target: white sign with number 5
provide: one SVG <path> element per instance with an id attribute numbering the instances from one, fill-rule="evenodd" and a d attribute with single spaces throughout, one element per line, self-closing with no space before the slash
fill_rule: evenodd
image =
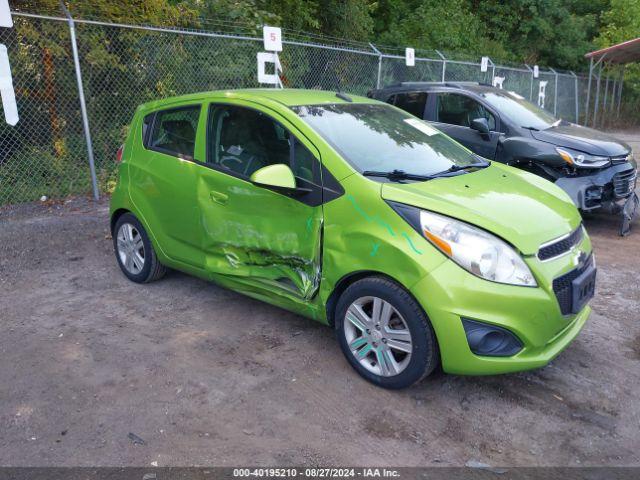
<path id="1" fill-rule="evenodd" d="M 278 27 L 263 26 L 263 35 L 264 47 L 265 51 L 278 52 L 282 51 L 282 38 L 281 29 Z"/>

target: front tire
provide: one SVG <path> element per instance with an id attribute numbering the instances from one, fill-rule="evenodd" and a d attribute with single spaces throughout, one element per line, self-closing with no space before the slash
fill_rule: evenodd
<path id="1" fill-rule="evenodd" d="M 112 233 L 115 255 L 122 272 L 132 281 L 138 283 L 148 283 L 159 279 L 166 273 L 166 269 L 159 261 L 146 231 L 142 225 L 132 213 L 126 213 L 118 218 Z"/>
<path id="2" fill-rule="evenodd" d="M 335 321 L 339 342 L 344 354 L 349 362 L 358 373 L 367 380 L 383 388 L 394 389 L 405 388 L 417 382 L 431 373 L 439 363 L 439 353 L 435 334 L 425 313 L 413 297 L 399 285 L 385 277 L 369 277 L 355 282 L 344 291 L 337 303 Z"/>

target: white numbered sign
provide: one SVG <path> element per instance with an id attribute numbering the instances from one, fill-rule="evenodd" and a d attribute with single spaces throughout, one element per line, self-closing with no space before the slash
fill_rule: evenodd
<path id="1" fill-rule="evenodd" d="M 415 52 L 414 48 L 406 48 L 405 51 L 405 56 L 406 66 L 415 66 Z"/>
<path id="2" fill-rule="evenodd" d="M 533 70 L 533 76 L 534 78 L 538 78 L 539 76 L 539 69 L 538 65 L 534 65 Z"/>
<path id="3" fill-rule="evenodd" d="M 481 72 L 487 72 L 488 68 L 489 57 L 484 56 L 481 60 Z"/>
<path id="4" fill-rule="evenodd" d="M 263 32 L 264 50 L 272 52 L 278 52 L 282 51 L 282 38 L 281 29 L 278 27 L 263 26 Z"/>

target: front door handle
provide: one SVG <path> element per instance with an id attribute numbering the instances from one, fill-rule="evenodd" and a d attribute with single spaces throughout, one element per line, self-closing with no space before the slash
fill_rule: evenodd
<path id="1" fill-rule="evenodd" d="M 210 191 L 210 196 L 211 200 L 217 203 L 222 205 L 226 205 L 228 199 L 228 195 L 225 194 L 220 192 L 214 191 Z"/>

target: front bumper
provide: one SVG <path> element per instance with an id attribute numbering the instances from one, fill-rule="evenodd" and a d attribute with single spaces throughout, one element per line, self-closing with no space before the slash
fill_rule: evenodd
<path id="1" fill-rule="evenodd" d="M 443 368 L 445 372 L 457 374 L 484 375 L 505 373 L 532 369 L 544 366 L 562 351 L 577 335 L 590 315 L 591 309 L 587 305 L 576 314 L 562 315 L 557 299 L 553 291 L 553 279 L 573 269 L 571 255 L 556 260 L 542 263 L 535 259 L 526 260 L 538 280 L 539 287 L 522 287 L 494 283 L 474 276 L 450 261 L 445 262 L 414 286 L 411 291 L 424 308 L 432 323 L 438 340 Z M 461 318 L 470 319 L 504 328 L 516 335 L 523 345 L 523 349 L 513 356 L 505 357 L 475 355 L 470 349 Z M 591 249 L 587 239 L 583 247 Z"/>
<path id="2" fill-rule="evenodd" d="M 630 163 L 613 165 L 603 169 L 594 170 L 593 174 L 576 177 L 567 177 L 559 178 L 555 183 L 569 195 L 577 208 L 586 211 L 597 209 L 609 204 L 623 200 L 633 193 L 636 183 L 636 168 Z"/>

